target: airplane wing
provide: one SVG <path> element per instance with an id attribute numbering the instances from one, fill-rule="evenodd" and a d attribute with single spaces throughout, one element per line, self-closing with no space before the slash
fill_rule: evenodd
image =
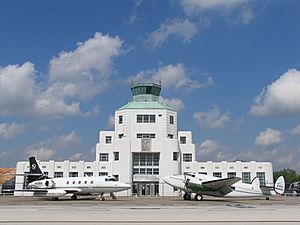
<path id="1" fill-rule="evenodd" d="M 221 189 L 225 187 L 228 187 L 241 180 L 241 178 L 235 177 L 233 178 L 225 178 L 216 180 L 206 181 L 202 182 L 202 186 L 203 186 L 211 190 L 216 191 Z"/>

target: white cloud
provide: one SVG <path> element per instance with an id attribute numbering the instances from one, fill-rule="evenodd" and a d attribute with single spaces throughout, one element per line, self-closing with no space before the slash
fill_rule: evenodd
<path id="1" fill-rule="evenodd" d="M 49 64 L 49 83 L 38 83 L 35 69 L 33 63 L 27 62 L 22 65 L 9 65 L 5 67 L 0 67 L 0 115 L 12 114 L 26 116 L 56 117 L 67 116 L 88 116 L 93 115 L 99 112 L 99 108 L 96 107 L 87 112 L 82 112 L 80 108 L 80 101 L 89 99 L 100 93 L 107 86 L 110 77 L 113 72 L 113 59 L 122 53 L 121 47 L 123 42 L 119 37 L 111 37 L 97 32 L 96 35 L 83 43 L 79 43 L 74 51 L 66 52 L 61 52 L 58 57 L 54 57 Z"/>
<path id="2" fill-rule="evenodd" d="M 55 90 L 59 88 L 64 96 L 75 96 L 84 99 L 90 98 L 102 91 L 102 90 L 106 84 L 107 80 L 113 72 L 113 59 L 121 54 L 121 49 L 123 41 L 118 37 L 113 38 L 107 35 L 104 35 L 96 32 L 94 37 L 82 43 L 78 43 L 77 47 L 74 51 L 66 52 L 61 52 L 58 57 L 55 57 L 50 61 L 49 66 L 50 83 L 53 85 Z"/>
<path id="3" fill-rule="evenodd" d="M 300 135 L 300 124 L 298 125 L 294 128 L 292 129 L 291 133 L 293 136 L 297 136 Z"/>
<path id="4" fill-rule="evenodd" d="M 34 64 L 27 62 L 20 66 L 18 65 L 9 65 L 5 67 L 0 67 L 0 115 L 8 114 L 12 112 L 16 114 L 21 113 L 28 113 L 34 106 L 34 102 L 39 92 L 38 88 L 35 83 L 34 79 L 35 71 Z"/>
<path id="5" fill-rule="evenodd" d="M 223 114 L 222 114 L 217 106 L 214 106 L 212 110 L 208 112 L 197 112 L 193 114 L 193 117 L 196 124 L 209 128 L 219 128 L 223 127 L 231 120 L 230 117 L 230 112 L 228 111 Z"/>
<path id="6" fill-rule="evenodd" d="M 81 138 L 74 130 L 70 132 L 70 133 L 62 135 L 58 137 L 56 137 L 50 142 L 54 143 L 56 143 L 51 146 L 55 146 L 60 149 L 65 148 L 71 147 L 72 146 L 79 142 L 81 139 Z"/>
<path id="7" fill-rule="evenodd" d="M 75 154 L 68 159 L 71 161 L 82 161 L 86 160 L 86 156 L 82 153 L 77 153 Z"/>
<path id="8" fill-rule="evenodd" d="M 258 136 L 256 137 L 255 142 L 258 145 L 263 146 L 267 146 L 280 143 L 283 141 L 283 136 L 281 131 L 269 128 L 268 128 L 264 131 L 260 132 Z"/>
<path id="9" fill-rule="evenodd" d="M 250 1 L 248 0 L 181 0 L 180 2 L 186 14 L 191 16 L 192 15 L 198 14 L 204 11 L 209 10 L 218 10 L 222 11 L 226 10 L 227 11 L 239 6 L 246 4 Z"/>
<path id="10" fill-rule="evenodd" d="M 229 160 L 234 160 L 234 155 L 230 150 L 229 148 L 219 143 L 218 141 L 210 139 L 205 139 L 201 144 L 196 146 L 196 156 L 199 161 L 206 161 L 208 160 L 213 161 L 211 160 L 217 161 L 221 161 L 226 160 L 231 161 Z"/>
<path id="11" fill-rule="evenodd" d="M 115 125 L 115 116 L 111 115 L 110 117 L 109 115 L 108 123 L 110 127 L 114 127 Z"/>
<path id="12" fill-rule="evenodd" d="M 188 92 L 194 89 L 202 88 L 212 84 L 213 80 L 211 76 L 207 74 L 201 74 L 202 81 L 195 80 L 191 79 L 190 71 L 182 64 L 178 64 L 174 65 L 170 64 L 166 66 L 161 66 L 155 70 L 141 71 L 135 76 L 129 78 L 131 82 L 131 80 L 154 80 L 158 81 L 160 80 L 164 89 L 183 89 Z"/>
<path id="13" fill-rule="evenodd" d="M 47 160 L 52 159 L 53 155 L 54 157 L 55 151 L 55 150 L 49 148 L 42 147 L 38 148 L 30 149 L 26 152 L 27 157 L 34 156 L 39 160 Z"/>
<path id="14" fill-rule="evenodd" d="M 271 84 L 266 88 L 256 97 L 254 105 L 252 105 L 251 110 L 252 115 L 260 116 L 279 115 L 285 116 L 290 115 L 300 115 L 300 71 L 295 69 L 291 69 L 285 73 L 277 80 Z"/>
<path id="15" fill-rule="evenodd" d="M 172 107 L 173 108 L 177 111 L 179 111 L 185 108 L 185 106 L 183 102 L 182 101 L 182 100 L 176 98 L 172 98 L 170 99 L 164 98 L 160 96 L 159 101 L 160 99 L 160 103 L 161 102 Z"/>
<path id="16" fill-rule="evenodd" d="M 191 16 L 196 16 L 200 15 L 203 16 L 207 12 L 209 13 L 213 11 L 217 12 L 219 16 L 220 15 L 224 17 L 226 21 L 232 24 L 237 24 L 241 23 L 244 24 L 248 24 L 255 18 L 255 14 L 253 10 L 253 4 L 250 4 L 251 0 L 181 0 L 180 3 L 186 15 Z"/>
<path id="17" fill-rule="evenodd" d="M 156 47 L 161 45 L 166 42 L 169 37 L 171 36 L 175 36 L 184 42 L 188 42 L 195 36 L 198 31 L 197 25 L 187 19 L 184 20 L 174 19 L 161 24 L 159 28 L 151 33 L 149 35 L 146 41 L 149 45 Z"/>
<path id="18" fill-rule="evenodd" d="M 12 124 L 6 123 L 0 123 L 0 137 L 2 137 L 6 139 L 9 139 L 15 137 L 15 136 L 20 134 L 24 132 L 25 128 L 26 127 L 22 124 L 10 123 Z"/>
<path id="19" fill-rule="evenodd" d="M 133 24 L 134 23 L 138 20 L 139 20 L 138 14 L 138 10 L 142 2 L 142 0 L 135 0 L 134 4 L 133 11 L 132 15 L 129 17 L 128 22 L 129 24 Z"/>

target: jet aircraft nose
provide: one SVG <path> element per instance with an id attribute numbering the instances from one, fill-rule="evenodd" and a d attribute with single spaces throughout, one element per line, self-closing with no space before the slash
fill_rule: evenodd
<path id="1" fill-rule="evenodd" d="M 123 190 L 127 190 L 127 189 L 131 188 L 131 185 L 124 183 L 119 182 L 118 187 Z"/>

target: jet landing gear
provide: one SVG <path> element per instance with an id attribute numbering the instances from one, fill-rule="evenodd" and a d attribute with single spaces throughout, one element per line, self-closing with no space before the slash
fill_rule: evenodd
<path id="1" fill-rule="evenodd" d="M 202 201 L 203 199 L 203 195 L 201 193 L 197 193 L 195 196 L 194 193 L 192 197 L 192 193 L 189 193 L 185 192 L 184 196 L 183 194 L 183 199 L 186 200 L 190 200 L 194 199 L 196 201 Z"/>
<path id="2" fill-rule="evenodd" d="M 77 200 L 77 194 L 76 196 L 75 194 L 71 196 L 71 200 Z"/>

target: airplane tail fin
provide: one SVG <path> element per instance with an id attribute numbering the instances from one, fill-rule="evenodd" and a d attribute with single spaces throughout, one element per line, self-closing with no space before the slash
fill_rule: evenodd
<path id="1" fill-rule="evenodd" d="M 283 176 L 280 176 L 276 181 L 274 187 L 274 191 L 278 194 L 282 195 L 284 193 L 285 189 L 285 180 Z"/>
<path id="2" fill-rule="evenodd" d="M 48 178 L 48 177 L 44 175 L 44 174 L 40 168 L 34 156 L 33 156 L 29 158 L 30 170 L 30 171 L 28 175 L 28 183 L 30 183 L 37 180 L 40 180 Z"/>

